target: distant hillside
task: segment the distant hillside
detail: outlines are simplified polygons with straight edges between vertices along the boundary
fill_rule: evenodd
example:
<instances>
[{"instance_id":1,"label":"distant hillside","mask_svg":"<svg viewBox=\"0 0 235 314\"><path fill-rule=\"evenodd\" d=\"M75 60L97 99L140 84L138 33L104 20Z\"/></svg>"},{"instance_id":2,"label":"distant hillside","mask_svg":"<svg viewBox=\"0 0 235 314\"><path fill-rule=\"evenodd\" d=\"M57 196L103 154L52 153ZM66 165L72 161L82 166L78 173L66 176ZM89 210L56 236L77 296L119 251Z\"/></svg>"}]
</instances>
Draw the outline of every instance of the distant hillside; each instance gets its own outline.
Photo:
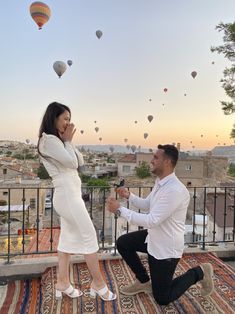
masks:
<instances>
[{"instance_id":1,"label":"distant hillside","mask_svg":"<svg viewBox=\"0 0 235 314\"><path fill-rule=\"evenodd\" d=\"M230 158L235 158L235 145L232 145L228 146L217 146L211 150L213 156L222 156Z\"/></svg>"},{"instance_id":2,"label":"distant hillside","mask_svg":"<svg viewBox=\"0 0 235 314\"><path fill-rule=\"evenodd\" d=\"M88 148L90 151L97 152L110 152L110 147L113 147L114 149L113 153L131 153L131 149L128 150L126 147L127 146L119 145L115 145L109 144L111 145L79 145L78 147L79 149L84 148L87 152ZM149 152L149 149L147 148L141 148L140 152ZM136 152L138 151L139 153L139 149L137 147Z\"/></svg>"}]
</instances>

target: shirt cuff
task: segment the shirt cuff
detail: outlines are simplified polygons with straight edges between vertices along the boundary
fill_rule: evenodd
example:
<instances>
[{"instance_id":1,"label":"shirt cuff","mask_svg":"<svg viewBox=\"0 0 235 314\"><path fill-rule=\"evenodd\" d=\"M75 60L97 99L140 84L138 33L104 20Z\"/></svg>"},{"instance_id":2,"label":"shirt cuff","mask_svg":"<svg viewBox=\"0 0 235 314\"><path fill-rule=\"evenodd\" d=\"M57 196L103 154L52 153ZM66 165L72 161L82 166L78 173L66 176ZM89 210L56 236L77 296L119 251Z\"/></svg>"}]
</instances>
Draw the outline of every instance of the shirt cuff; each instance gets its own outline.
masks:
<instances>
[{"instance_id":1,"label":"shirt cuff","mask_svg":"<svg viewBox=\"0 0 235 314\"><path fill-rule=\"evenodd\" d=\"M119 210L121 214L120 213L120 217L122 217L128 220L130 216L131 210L130 210L127 208L122 206L118 208L120 209Z\"/></svg>"}]
</instances>

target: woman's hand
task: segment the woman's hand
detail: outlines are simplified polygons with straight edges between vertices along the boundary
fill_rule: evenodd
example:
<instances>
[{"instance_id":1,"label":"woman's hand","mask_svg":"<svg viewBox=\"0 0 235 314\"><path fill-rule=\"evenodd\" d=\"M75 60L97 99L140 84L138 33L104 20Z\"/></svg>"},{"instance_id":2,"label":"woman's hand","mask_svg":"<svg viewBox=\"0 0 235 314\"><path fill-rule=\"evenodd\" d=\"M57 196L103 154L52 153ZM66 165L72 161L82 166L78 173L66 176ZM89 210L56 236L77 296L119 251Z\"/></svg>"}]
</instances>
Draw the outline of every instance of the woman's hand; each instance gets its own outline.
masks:
<instances>
[{"instance_id":1,"label":"woman's hand","mask_svg":"<svg viewBox=\"0 0 235 314\"><path fill-rule=\"evenodd\" d=\"M75 125L72 123L68 124L68 125L63 134L60 134L61 138L64 142L68 141L71 142L73 138L74 134L76 131Z\"/></svg>"}]
</instances>

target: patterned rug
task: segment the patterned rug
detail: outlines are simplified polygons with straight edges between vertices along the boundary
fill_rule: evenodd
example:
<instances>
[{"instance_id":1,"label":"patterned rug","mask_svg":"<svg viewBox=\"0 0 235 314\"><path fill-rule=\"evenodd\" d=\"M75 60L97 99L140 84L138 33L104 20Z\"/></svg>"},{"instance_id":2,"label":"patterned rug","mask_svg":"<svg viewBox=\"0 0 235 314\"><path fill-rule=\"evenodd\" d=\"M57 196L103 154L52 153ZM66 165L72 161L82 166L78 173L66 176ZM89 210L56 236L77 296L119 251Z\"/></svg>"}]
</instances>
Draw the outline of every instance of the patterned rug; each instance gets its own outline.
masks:
<instances>
[{"instance_id":1,"label":"patterned rug","mask_svg":"<svg viewBox=\"0 0 235 314\"><path fill-rule=\"evenodd\" d=\"M0 314L40 314L75 314L79 313L86 314L107 314L111 313L132 314L153 314L158 313L177 314L175 313L196 314L204 313L211 314L229 314L235 313L235 271L212 254L208 253L197 254L185 254L177 267L176 277L188 269L204 262L208 262L212 263L215 271L214 277L215 289L214 293L208 298L204 298L200 296L199 284L193 286L182 296L176 301L166 306L160 306L156 304L152 295L142 293L136 296L129 297L118 293L120 288L128 284L134 280L133 274L122 260L118 259L101 261L100 265L103 275L108 283L111 290L118 294L117 300L110 302L104 302L99 298L93 299L89 297L89 288L91 280L88 270L85 263L71 265L70 276L71 281L76 287L80 287L84 293L82 297L77 299L71 299L66 296L63 297L62 301L57 301L54 296L55 292L56 272L56 267L48 268L41 279L36 279L12 282L5 286L0 287ZM143 258L143 260L147 269L147 261Z\"/></svg>"},{"instance_id":2,"label":"patterned rug","mask_svg":"<svg viewBox=\"0 0 235 314\"><path fill-rule=\"evenodd\" d=\"M85 264L74 264L71 268L71 280L76 286L81 288L84 294L81 298L72 300L66 296L60 301L56 301L54 297L54 285L56 278L56 268L51 268L46 271L42 278L42 314L52 313L55 314L62 313L60 314L81 313L85 314L96 313L124 313L122 314L167 313L171 314L180 313L194 314L203 313L220 313L229 314L235 313L235 271L210 253L203 254L186 254L176 269L176 277L188 269L204 262L209 262L213 264L215 274L214 278L215 288L215 292L208 298L204 298L200 296L199 284L193 286L180 298L167 306L161 306L157 305L152 295L142 293L136 296L128 297L118 293L120 288L128 284L134 280L133 274L121 259L101 261L100 264L104 277L109 284L110 289L118 294L118 299L111 302L104 302L99 298L93 299L89 297L90 276L87 268ZM147 269L147 259L143 260Z\"/></svg>"},{"instance_id":3,"label":"patterned rug","mask_svg":"<svg viewBox=\"0 0 235 314\"><path fill-rule=\"evenodd\" d=\"M23 314L28 313L33 314L40 313L41 301L41 279L33 279L31 280L24 280L11 282L5 286L0 286L0 314Z\"/></svg>"}]
</instances>

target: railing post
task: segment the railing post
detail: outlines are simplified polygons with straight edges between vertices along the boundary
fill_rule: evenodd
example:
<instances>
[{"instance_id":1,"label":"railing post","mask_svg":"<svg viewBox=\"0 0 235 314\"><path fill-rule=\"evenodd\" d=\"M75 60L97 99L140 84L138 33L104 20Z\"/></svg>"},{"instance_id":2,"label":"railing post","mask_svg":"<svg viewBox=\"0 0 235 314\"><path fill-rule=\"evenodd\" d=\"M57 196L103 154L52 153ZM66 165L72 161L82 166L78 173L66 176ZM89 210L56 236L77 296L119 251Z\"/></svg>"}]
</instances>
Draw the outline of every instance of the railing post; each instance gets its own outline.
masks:
<instances>
[{"instance_id":1,"label":"railing post","mask_svg":"<svg viewBox=\"0 0 235 314\"><path fill-rule=\"evenodd\" d=\"M10 226L11 222L10 218L11 220L10 209L10 189L8 189L8 235L7 239L8 237L8 241L7 245L8 243L7 254L7 260L5 264L9 264L11 263L10 258L11 249L10 246Z\"/></svg>"},{"instance_id":2,"label":"railing post","mask_svg":"<svg viewBox=\"0 0 235 314\"><path fill-rule=\"evenodd\" d=\"M206 203L207 189L208 188L204 187L204 199L203 214L203 239L202 246L202 250L205 250L205 224L206 208Z\"/></svg>"}]
</instances>

